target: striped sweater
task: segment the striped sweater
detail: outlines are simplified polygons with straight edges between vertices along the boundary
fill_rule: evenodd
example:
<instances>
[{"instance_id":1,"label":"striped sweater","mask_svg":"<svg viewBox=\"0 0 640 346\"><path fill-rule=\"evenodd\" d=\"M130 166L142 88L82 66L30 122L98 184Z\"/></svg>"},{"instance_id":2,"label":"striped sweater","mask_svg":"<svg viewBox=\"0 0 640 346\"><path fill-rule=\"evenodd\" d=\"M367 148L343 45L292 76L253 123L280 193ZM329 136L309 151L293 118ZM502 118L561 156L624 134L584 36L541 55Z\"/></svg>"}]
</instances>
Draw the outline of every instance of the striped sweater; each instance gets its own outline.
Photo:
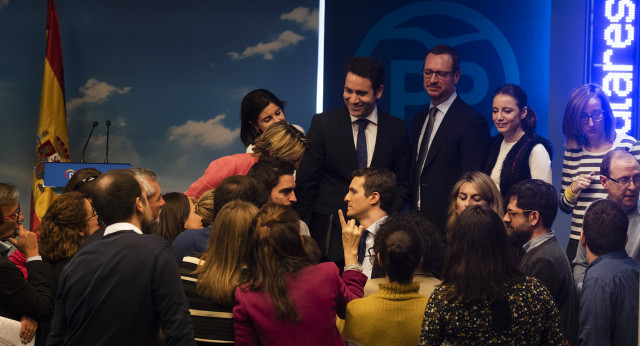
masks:
<instances>
[{"instance_id":1,"label":"striped sweater","mask_svg":"<svg viewBox=\"0 0 640 346\"><path fill-rule=\"evenodd\" d=\"M233 304L227 305L218 304L208 299L199 296L196 289L197 277L191 273L199 266L200 258L189 256L184 257L180 267L181 278L187 299L189 303L189 309L194 329L195 338L197 345L226 345L234 343L234 334L232 316Z\"/></svg>"},{"instance_id":2,"label":"striped sweater","mask_svg":"<svg viewBox=\"0 0 640 346\"><path fill-rule=\"evenodd\" d=\"M562 211L566 213L572 213L571 232L567 253L571 254L570 259L573 259L582 230L582 224L586 208L594 201L608 197L608 191L603 187L600 181L600 165L606 153L617 148L623 148L630 152L635 158L640 160L640 143L632 137L625 134L618 133L614 142L610 149L597 153L589 152L583 148L579 149L567 149L564 154L562 173L562 192L560 195L559 206ZM595 173L592 178L592 183L588 188L581 191L578 195L577 201L573 203L567 200L563 192L582 174L587 174L593 171Z\"/></svg>"}]
</instances>

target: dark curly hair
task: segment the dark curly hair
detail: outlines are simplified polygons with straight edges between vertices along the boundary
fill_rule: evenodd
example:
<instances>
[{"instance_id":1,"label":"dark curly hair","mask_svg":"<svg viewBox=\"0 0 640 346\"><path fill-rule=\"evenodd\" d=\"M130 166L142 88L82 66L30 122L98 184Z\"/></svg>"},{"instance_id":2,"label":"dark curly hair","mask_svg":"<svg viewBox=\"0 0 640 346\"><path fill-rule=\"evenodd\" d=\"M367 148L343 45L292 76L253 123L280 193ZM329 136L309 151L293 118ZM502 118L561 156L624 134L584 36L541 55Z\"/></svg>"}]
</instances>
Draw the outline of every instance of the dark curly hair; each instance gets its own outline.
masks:
<instances>
[{"instance_id":1,"label":"dark curly hair","mask_svg":"<svg viewBox=\"0 0 640 346\"><path fill-rule=\"evenodd\" d=\"M85 230L88 216L84 206L84 197L79 191L72 191L63 194L52 203L43 218L38 228L40 234L39 239L39 250L42 257L45 261L52 263L65 259L70 258L77 253L84 239L84 237L79 233Z\"/></svg>"}]
</instances>

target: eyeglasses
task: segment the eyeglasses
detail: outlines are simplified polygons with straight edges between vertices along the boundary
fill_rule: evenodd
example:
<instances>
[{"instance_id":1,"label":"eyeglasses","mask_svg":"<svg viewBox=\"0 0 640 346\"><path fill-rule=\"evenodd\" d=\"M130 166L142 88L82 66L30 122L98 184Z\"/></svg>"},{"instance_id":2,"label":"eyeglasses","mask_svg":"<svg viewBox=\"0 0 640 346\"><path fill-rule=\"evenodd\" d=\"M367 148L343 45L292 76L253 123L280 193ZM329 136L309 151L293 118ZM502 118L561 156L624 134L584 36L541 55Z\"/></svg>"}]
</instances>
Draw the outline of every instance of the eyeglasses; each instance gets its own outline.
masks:
<instances>
[{"instance_id":1,"label":"eyeglasses","mask_svg":"<svg viewBox=\"0 0 640 346\"><path fill-rule=\"evenodd\" d=\"M514 217L520 214L523 214L532 212L535 210L523 210L519 212L507 211L507 213L510 219L516 218Z\"/></svg>"},{"instance_id":2,"label":"eyeglasses","mask_svg":"<svg viewBox=\"0 0 640 346\"><path fill-rule=\"evenodd\" d=\"M7 216L3 216L3 218L8 219L12 219L17 222L19 218L21 211L20 205L18 203L18 207L15 213L13 213Z\"/></svg>"},{"instance_id":3,"label":"eyeglasses","mask_svg":"<svg viewBox=\"0 0 640 346\"><path fill-rule=\"evenodd\" d=\"M604 113L601 109L600 111L596 111L590 114L582 113L580 115L580 120L582 124L588 124L589 118L590 118L595 122L599 122L603 120L603 113Z\"/></svg>"},{"instance_id":4,"label":"eyeglasses","mask_svg":"<svg viewBox=\"0 0 640 346\"><path fill-rule=\"evenodd\" d=\"M605 175L605 177L618 184L621 188L625 188L629 186L632 180L634 184L637 188L640 184L640 175L632 177L633 178L623 177L618 179L614 179L610 177Z\"/></svg>"},{"instance_id":5,"label":"eyeglasses","mask_svg":"<svg viewBox=\"0 0 640 346\"><path fill-rule=\"evenodd\" d=\"M453 73L453 71L434 71L430 69L423 69L423 76L428 79L432 77L434 73L436 77L438 80L444 80L448 75Z\"/></svg>"},{"instance_id":6,"label":"eyeglasses","mask_svg":"<svg viewBox=\"0 0 640 346\"><path fill-rule=\"evenodd\" d=\"M86 218L86 222L87 221L95 217L97 217L97 214L92 204L91 205L91 214L90 216Z\"/></svg>"}]
</instances>

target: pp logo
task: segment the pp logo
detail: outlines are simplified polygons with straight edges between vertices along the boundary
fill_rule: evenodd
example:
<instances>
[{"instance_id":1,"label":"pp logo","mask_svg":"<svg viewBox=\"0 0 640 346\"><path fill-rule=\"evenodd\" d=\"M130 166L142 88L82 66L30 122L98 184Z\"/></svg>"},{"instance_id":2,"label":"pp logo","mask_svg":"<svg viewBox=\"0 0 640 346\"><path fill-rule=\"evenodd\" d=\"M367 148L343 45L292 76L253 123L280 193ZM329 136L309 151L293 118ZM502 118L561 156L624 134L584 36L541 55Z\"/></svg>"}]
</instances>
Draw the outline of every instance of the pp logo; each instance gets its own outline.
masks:
<instances>
[{"instance_id":1,"label":"pp logo","mask_svg":"<svg viewBox=\"0 0 640 346\"><path fill-rule=\"evenodd\" d=\"M67 169L64 174L66 180L70 180L73 175L76 172L72 169Z\"/></svg>"},{"instance_id":2,"label":"pp logo","mask_svg":"<svg viewBox=\"0 0 640 346\"><path fill-rule=\"evenodd\" d=\"M370 56L380 41L393 40L413 41L426 47L432 47L438 44L445 44L455 48L462 45L479 41L486 42L493 46L502 66L504 79L511 83L520 84L520 78L518 66L515 55L509 43L500 30L488 18L474 10L460 4L442 1L426 1L408 5L400 8L387 15L374 25L361 42L356 52L356 56ZM414 91L405 90L408 75L419 74L423 66L423 56L418 60L390 60L390 84L388 89L391 96L390 110L392 114L400 115L405 113L405 106L414 106L426 104L426 96L424 90ZM459 95L468 103L474 105L484 99L489 91L489 75L484 67L480 63L469 60L475 58L483 52L465 55L461 52L461 68L464 78L471 78L473 87L466 93L458 91ZM412 20L427 16L434 18L439 16L448 17L463 22L474 30L456 36L440 38L422 28L416 27L411 25ZM497 61L492 61L492 65L496 65Z\"/></svg>"}]
</instances>

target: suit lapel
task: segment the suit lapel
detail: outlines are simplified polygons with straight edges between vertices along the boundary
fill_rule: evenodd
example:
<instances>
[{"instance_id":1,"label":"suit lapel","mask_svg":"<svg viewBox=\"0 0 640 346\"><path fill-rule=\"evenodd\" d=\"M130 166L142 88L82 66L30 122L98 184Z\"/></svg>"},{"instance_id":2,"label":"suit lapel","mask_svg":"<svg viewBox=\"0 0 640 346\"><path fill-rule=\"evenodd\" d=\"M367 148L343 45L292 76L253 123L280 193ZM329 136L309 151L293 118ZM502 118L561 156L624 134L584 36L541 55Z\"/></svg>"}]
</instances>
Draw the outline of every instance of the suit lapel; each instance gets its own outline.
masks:
<instances>
[{"instance_id":1,"label":"suit lapel","mask_svg":"<svg viewBox=\"0 0 640 346\"><path fill-rule=\"evenodd\" d=\"M458 125L459 109L458 104L459 100L460 100L458 95L449 108L437 130L428 152L423 170L431 163L442 146L445 140L453 129Z\"/></svg>"},{"instance_id":2,"label":"suit lapel","mask_svg":"<svg viewBox=\"0 0 640 346\"><path fill-rule=\"evenodd\" d=\"M353 137L353 133L350 115L346 107L345 107L342 113L338 118L338 126L334 129L329 128L328 131L335 131L337 143L339 143L338 148L345 148L346 152L346 157L348 161L349 168L350 168L349 172L356 170L358 166L357 159Z\"/></svg>"}]
</instances>

